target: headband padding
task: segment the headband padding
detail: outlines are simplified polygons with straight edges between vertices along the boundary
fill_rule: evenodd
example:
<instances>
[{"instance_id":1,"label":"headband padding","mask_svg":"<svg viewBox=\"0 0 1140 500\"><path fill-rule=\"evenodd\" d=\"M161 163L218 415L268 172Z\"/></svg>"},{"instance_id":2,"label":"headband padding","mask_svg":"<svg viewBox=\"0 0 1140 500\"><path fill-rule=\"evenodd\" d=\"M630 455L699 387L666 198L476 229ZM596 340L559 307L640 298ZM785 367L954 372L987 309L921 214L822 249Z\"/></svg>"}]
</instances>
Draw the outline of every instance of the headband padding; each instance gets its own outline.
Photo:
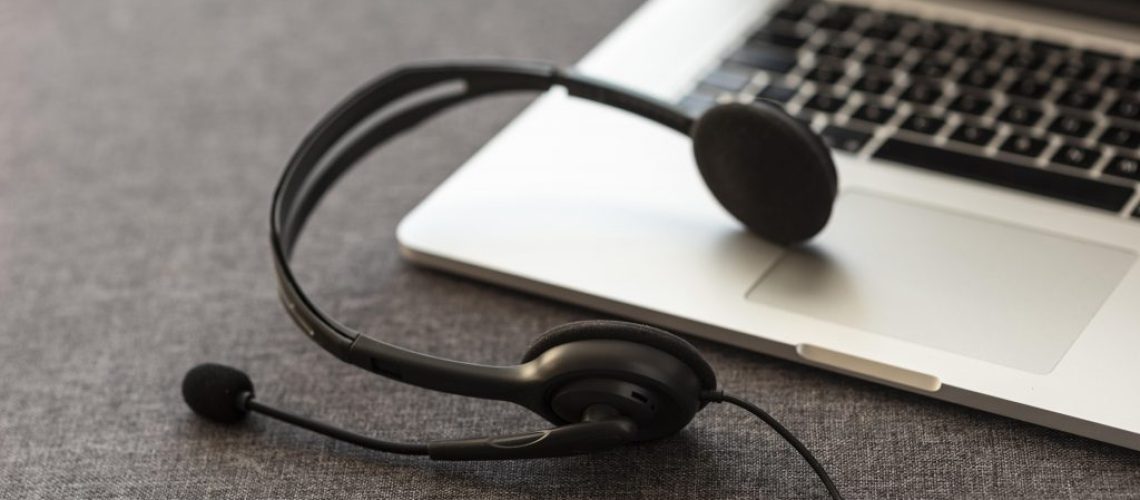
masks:
<instances>
[{"instance_id":1,"label":"headband padding","mask_svg":"<svg viewBox=\"0 0 1140 500\"><path fill-rule=\"evenodd\" d=\"M690 367L698 378L704 390L716 390L716 377L712 368L703 358L697 349L683 339L663 330L645 325L621 321L592 320L564 324L547 331L530 347L523 357L522 363L531 361L550 349L557 346L577 341L592 340L620 340L641 344L660 350L677 358Z\"/></svg>"}]
</instances>

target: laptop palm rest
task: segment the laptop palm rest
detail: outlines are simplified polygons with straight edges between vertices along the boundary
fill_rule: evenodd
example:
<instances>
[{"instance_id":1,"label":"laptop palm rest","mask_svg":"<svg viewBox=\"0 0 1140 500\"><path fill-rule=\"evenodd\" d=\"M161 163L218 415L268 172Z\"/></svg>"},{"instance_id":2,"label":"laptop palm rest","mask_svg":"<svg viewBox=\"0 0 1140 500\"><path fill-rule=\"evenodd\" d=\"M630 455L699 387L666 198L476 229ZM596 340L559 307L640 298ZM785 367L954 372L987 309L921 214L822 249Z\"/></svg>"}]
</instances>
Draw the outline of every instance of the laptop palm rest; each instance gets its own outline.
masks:
<instances>
[{"instance_id":1,"label":"laptop palm rest","mask_svg":"<svg viewBox=\"0 0 1140 500\"><path fill-rule=\"evenodd\" d=\"M1128 251L852 190L840 195L831 223L809 247L789 251L759 279L747 295L748 299L809 316L1031 372L1048 373L1058 363L1136 259Z\"/></svg>"}]
</instances>

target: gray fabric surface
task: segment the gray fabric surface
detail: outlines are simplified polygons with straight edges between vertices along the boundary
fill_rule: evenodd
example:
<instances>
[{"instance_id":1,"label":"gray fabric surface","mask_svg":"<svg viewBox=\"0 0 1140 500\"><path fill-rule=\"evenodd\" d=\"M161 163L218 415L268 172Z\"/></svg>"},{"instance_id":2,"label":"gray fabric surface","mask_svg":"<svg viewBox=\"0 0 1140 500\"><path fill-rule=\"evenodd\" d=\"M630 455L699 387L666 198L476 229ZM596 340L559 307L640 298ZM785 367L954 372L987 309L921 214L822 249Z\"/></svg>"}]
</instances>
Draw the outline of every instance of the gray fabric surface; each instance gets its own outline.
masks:
<instances>
[{"instance_id":1,"label":"gray fabric surface","mask_svg":"<svg viewBox=\"0 0 1140 500\"><path fill-rule=\"evenodd\" d=\"M743 412L729 407L710 407L678 438L594 456L531 462L454 464L380 455L258 418L232 429L195 419L180 399L178 386L184 370L205 359L234 364L252 374L262 399L370 434L400 439L488 434L541 427L538 418L504 404L433 394L385 380L340 363L297 332L276 301L266 239L268 202L273 182L295 143L321 112L356 84L396 63L424 58L478 56L531 57L571 63L637 7L634 0L428 2L172 1L41 2L9 0L0 4L0 498L694 498L819 497L824 492L806 465L789 447ZM851 498L1135 498L1140 492L1139 453L698 340L725 387L763 404L815 450ZM506 98L465 108L375 155L338 187L301 243L298 270L319 301L344 321L414 348L473 361L505 363L516 360L540 331L566 321L596 317L595 313L410 266L398 257L393 234L398 219L525 105L526 99Z\"/></svg>"}]
</instances>

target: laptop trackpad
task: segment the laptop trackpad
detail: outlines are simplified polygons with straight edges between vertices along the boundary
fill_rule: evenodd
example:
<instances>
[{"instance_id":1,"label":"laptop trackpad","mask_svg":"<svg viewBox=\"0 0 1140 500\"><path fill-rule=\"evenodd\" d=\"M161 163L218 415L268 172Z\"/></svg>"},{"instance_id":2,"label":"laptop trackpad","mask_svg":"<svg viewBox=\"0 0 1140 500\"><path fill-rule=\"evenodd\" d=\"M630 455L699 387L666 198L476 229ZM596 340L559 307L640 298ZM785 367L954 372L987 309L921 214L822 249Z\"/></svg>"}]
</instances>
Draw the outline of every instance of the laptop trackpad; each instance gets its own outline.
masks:
<instances>
[{"instance_id":1,"label":"laptop trackpad","mask_svg":"<svg viewBox=\"0 0 1140 500\"><path fill-rule=\"evenodd\" d=\"M1135 260L1135 255L1124 250L860 192L844 192L838 200L832 222L810 247L789 251L760 280L747 295L750 300L853 327L1032 372L1047 373L1058 363Z\"/></svg>"}]
</instances>

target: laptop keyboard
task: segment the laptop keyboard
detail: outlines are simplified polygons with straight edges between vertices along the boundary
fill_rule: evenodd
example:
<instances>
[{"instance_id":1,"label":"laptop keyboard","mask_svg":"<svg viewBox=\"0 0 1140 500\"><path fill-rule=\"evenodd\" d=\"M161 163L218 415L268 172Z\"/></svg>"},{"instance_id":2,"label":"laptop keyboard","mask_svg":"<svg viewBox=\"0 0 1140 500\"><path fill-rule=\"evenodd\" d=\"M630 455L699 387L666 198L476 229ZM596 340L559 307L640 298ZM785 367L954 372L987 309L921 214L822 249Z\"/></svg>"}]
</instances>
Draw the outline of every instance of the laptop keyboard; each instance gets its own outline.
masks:
<instances>
[{"instance_id":1,"label":"laptop keyboard","mask_svg":"<svg viewBox=\"0 0 1140 500\"><path fill-rule=\"evenodd\" d=\"M1140 61L1122 55L840 3L794 0L775 10L770 20L748 36L693 88L680 104L695 115L718 102L763 99L774 101L814 128L834 150L958 176L1124 214L1127 209L1140 221L1140 206L1134 207L1140 180Z\"/></svg>"}]
</instances>

